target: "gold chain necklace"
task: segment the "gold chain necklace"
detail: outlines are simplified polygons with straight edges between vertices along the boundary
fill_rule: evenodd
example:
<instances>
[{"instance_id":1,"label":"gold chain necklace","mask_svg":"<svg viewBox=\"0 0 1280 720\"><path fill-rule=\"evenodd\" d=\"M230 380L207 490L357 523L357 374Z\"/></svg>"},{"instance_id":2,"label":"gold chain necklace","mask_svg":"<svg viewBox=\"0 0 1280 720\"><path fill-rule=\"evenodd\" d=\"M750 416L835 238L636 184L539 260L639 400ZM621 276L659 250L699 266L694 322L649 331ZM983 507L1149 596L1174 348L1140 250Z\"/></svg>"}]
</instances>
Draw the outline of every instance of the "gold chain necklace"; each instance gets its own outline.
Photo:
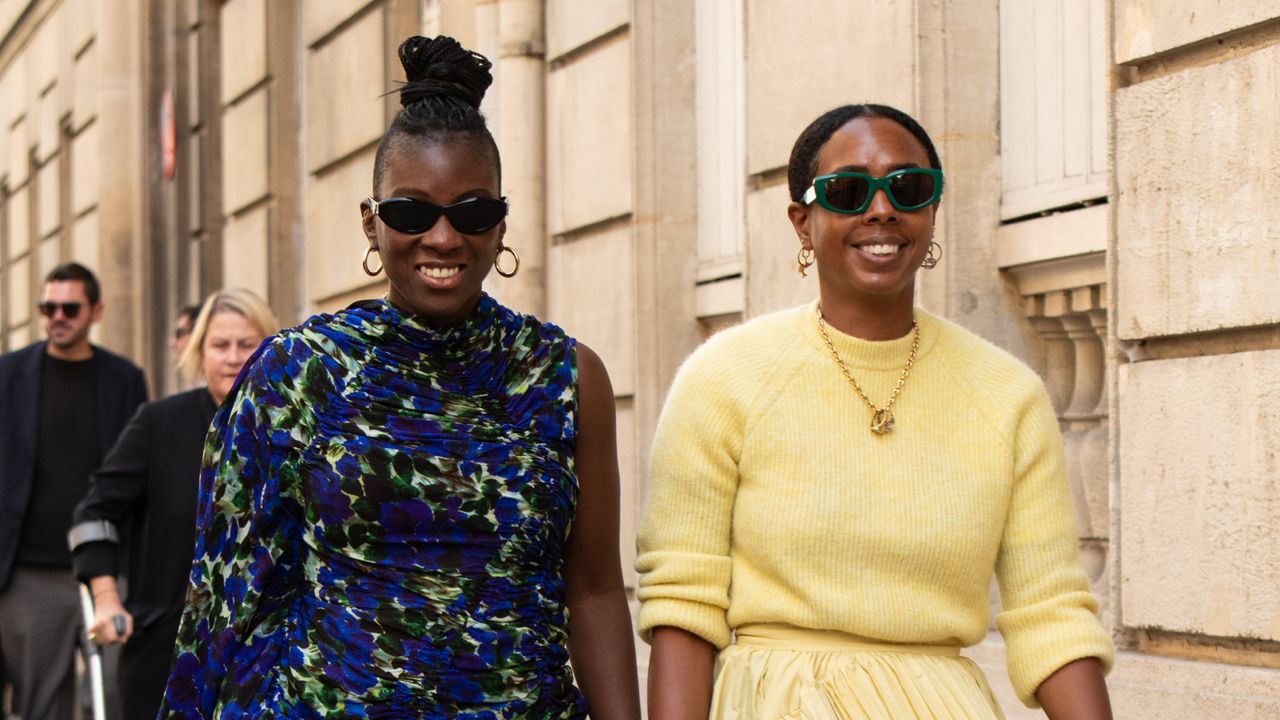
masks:
<instances>
[{"instance_id":1,"label":"gold chain necklace","mask_svg":"<svg viewBox=\"0 0 1280 720\"><path fill-rule=\"evenodd\" d=\"M905 366L884 408L879 408L872 402L853 377L836 350L826 330L826 323L820 305L817 312L817 323L819 331L827 347L843 374L858 394L874 412L870 427L871 432L878 434L886 434L894 429L895 419L890 409L896 400L909 375L918 351L920 333L918 323L913 319L912 325L913 335L911 350Z\"/></svg>"}]
</instances>

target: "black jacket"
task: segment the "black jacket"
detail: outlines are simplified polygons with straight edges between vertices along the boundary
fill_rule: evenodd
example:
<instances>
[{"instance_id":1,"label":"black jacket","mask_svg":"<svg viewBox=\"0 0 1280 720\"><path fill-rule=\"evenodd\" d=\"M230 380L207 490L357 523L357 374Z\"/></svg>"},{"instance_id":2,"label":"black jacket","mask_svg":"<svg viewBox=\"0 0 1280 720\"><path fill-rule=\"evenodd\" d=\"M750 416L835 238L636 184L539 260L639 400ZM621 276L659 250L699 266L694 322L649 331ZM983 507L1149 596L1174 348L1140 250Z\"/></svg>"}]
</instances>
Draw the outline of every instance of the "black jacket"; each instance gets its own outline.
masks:
<instances>
[{"instance_id":1,"label":"black jacket","mask_svg":"<svg viewBox=\"0 0 1280 720\"><path fill-rule=\"evenodd\" d=\"M128 562L126 567L121 549L111 542L90 542L77 547L72 557L76 576L82 580L101 575L117 575L124 567L129 580L127 606L139 628L165 612L181 610L193 557L199 476L204 440L216 408L208 389L198 388L141 406L92 479L90 490L76 508L72 525L102 519L113 523L127 539Z\"/></svg>"},{"instance_id":2,"label":"black jacket","mask_svg":"<svg viewBox=\"0 0 1280 720\"><path fill-rule=\"evenodd\" d=\"M0 592L8 586L31 493L36 461L38 417L40 405L41 369L46 343L42 341L0 356ZM146 400L146 386L142 371L128 360L94 345L93 349L97 362L96 397L99 457L105 456L139 405Z\"/></svg>"}]
</instances>

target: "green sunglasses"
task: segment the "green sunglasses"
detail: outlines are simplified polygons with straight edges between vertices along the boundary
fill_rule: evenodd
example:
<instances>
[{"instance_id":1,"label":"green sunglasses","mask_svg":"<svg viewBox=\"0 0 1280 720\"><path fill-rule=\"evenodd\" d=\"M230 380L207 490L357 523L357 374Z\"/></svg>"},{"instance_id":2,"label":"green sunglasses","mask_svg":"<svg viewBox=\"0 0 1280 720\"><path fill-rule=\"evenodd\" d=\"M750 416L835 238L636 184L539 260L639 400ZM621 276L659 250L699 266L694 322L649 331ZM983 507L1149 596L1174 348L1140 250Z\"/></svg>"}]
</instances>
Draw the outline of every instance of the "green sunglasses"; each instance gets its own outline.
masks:
<instances>
[{"instance_id":1,"label":"green sunglasses","mask_svg":"<svg viewBox=\"0 0 1280 720\"><path fill-rule=\"evenodd\" d=\"M844 214L859 214L865 212L871 203L877 190L883 190L893 207L901 211L914 211L936 203L940 199L943 188L943 172L934 168L906 168L891 172L880 178L857 172L839 172L818 176L802 197L802 204L809 205L816 200L819 205L833 212Z\"/></svg>"}]
</instances>

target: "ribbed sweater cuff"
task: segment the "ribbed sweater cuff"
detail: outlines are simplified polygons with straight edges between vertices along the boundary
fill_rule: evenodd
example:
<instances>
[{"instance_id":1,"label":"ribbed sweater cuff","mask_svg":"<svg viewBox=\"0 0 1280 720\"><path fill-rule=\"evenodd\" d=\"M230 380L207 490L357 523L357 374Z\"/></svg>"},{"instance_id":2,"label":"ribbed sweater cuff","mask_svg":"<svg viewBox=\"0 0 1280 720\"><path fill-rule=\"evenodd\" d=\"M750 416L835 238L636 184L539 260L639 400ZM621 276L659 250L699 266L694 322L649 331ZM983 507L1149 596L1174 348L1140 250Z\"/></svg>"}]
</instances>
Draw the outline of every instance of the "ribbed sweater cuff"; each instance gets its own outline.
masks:
<instances>
[{"instance_id":1,"label":"ribbed sweater cuff","mask_svg":"<svg viewBox=\"0 0 1280 720\"><path fill-rule=\"evenodd\" d=\"M638 625L638 633L645 642L651 642L653 630L658 627L667 626L681 629L696 635L709 642L718 649L729 645L730 633L725 609L697 602L664 598L644 600L640 610Z\"/></svg>"}]
</instances>

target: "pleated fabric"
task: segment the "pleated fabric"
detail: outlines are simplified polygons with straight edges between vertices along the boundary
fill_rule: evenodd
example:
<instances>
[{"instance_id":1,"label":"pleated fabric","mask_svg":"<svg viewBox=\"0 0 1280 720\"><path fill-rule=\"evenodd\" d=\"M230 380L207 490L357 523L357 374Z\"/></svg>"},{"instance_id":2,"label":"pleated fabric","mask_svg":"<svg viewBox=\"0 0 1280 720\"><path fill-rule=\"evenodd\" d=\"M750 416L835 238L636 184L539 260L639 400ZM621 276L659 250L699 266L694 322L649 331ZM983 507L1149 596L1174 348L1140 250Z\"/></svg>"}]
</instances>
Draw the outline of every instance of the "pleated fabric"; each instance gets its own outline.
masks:
<instances>
[{"instance_id":1,"label":"pleated fabric","mask_svg":"<svg viewBox=\"0 0 1280 720\"><path fill-rule=\"evenodd\" d=\"M959 655L959 645L905 645L884 643L834 631L811 630L773 624L755 624L737 629L735 641L718 654L710 720L1003 720L1002 713L980 669L970 660Z\"/></svg>"}]
</instances>

